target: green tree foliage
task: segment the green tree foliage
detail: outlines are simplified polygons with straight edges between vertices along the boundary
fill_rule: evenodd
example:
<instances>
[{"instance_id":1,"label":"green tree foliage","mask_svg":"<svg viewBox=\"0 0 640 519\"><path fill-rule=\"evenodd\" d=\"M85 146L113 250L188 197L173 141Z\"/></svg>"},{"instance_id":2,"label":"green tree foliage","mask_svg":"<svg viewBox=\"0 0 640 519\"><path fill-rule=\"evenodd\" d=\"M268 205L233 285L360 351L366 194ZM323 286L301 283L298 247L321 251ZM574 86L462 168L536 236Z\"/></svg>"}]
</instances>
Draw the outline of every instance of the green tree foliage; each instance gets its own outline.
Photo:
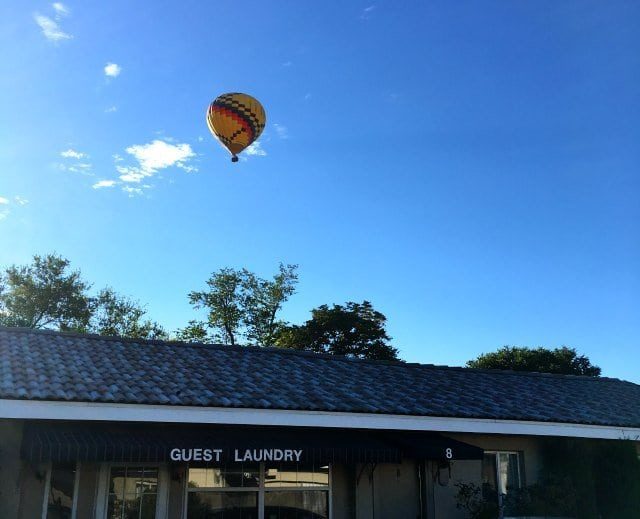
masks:
<instances>
[{"instance_id":1,"label":"green tree foliage","mask_svg":"<svg viewBox=\"0 0 640 519\"><path fill-rule=\"evenodd\" d=\"M540 458L541 466L536 483L519 489L511 489L505 497L503 515L518 517L572 517L582 519L640 519L640 464L634 440L596 440L577 438L558 438L544 438L540 442ZM498 516L497 499L482 495L481 488L472 483L457 483L456 507L466 510L471 518L494 518Z\"/></svg>"},{"instance_id":2,"label":"green tree foliage","mask_svg":"<svg viewBox=\"0 0 640 519\"><path fill-rule=\"evenodd\" d=\"M167 335L164 329L157 323L145 318L146 310L136 301L119 295L110 288L105 288L99 292L97 297L93 299L93 310L88 329L92 333L108 336L117 336L133 338L156 339L166 339Z\"/></svg>"},{"instance_id":3,"label":"green tree foliage","mask_svg":"<svg viewBox=\"0 0 640 519\"><path fill-rule=\"evenodd\" d=\"M201 343L211 342L211 336L207 324L201 321L195 320L190 320L185 328L179 329L175 332L177 340L186 342Z\"/></svg>"},{"instance_id":4,"label":"green tree foliage","mask_svg":"<svg viewBox=\"0 0 640 519\"><path fill-rule=\"evenodd\" d=\"M272 346L277 331L285 324L277 318L282 306L295 291L298 278L297 273L297 265L288 265L280 264L278 273L270 280L261 278L246 269L225 268L213 273L207 281L207 291L194 291L189 294L189 301L196 309L205 309L207 313L207 321L190 321L187 327L178 331L178 337L183 340L196 341L220 341L226 344L235 345L241 341L264 346Z\"/></svg>"},{"instance_id":5,"label":"green tree foliage","mask_svg":"<svg viewBox=\"0 0 640 519\"><path fill-rule=\"evenodd\" d=\"M56 328L61 330L78 329L86 329L91 315L91 300L88 294L90 285L83 280L79 271L70 269L70 261L54 254L49 254L45 256L35 255L30 265L6 267L4 274L0 275L0 325L33 328Z\"/></svg>"},{"instance_id":6,"label":"green tree foliage","mask_svg":"<svg viewBox=\"0 0 640 519\"><path fill-rule=\"evenodd\" d=\"M633 441L601 441L595 450L593 468L595 475L595 489L598 508L603 519L611 519L623 517L633 519L640 519L640 460Z\"/></svg>"},{"instance_id":7,"label":"green tree foliage","mask_svg":"<svg viewBox=\"0 0 640 519\"><path fill-rule=\"evenodd\" d=\"M459 481L454 484L457 490L455 496L457 509L465 511L469 519L496 519L499 515L499 511L497 502L486 500L483 496L481 487L473 483L467 483Z\"/></svg>"},{"instance_id":8,"label":"green tree foliage","mask_svg":"<svg viewBox=\"0 0 640 519\"><path fill-rule=\"evenodd\" d=\"M247 339L251 342L267 346L273 346L278 331L286 324L276 318L283 305L295 291L295 287L298 281L297 266L280 264L278 273L274 276L273 280L264 280L249 272L245 272L243 289L244 293L243 305L245 312L244 322L247 328Z\"/></svg>"},{"instance_id":9,"label":"green tree foliage","mask_svg":"<svg viewBox=\"0 0 640 519\"><path fill-rule=\"evenodd\" d=\"M362 303L348 302L344 305L321 306L312 310L312 318L301 325L294 325L285 327L279 332L276 344L281 347L362 358L381 360L398 360L398 350L389 343L390 339L385 329L386 317L380 312L375 310L369 301L363 301Z\"/></svg>"},{"instance_id":10,"label":"green tree foliage","mask_svg":"<svg viewBox=\"0 0 640 519\"><path fill-rule=\"evenodd\" d=\"M55 254L49 254L45 256L34 255L31 265L9 266L0 276L0 325L20 327L52 329L139 338L161 338L167 336L159 324L143 318L147 311L136 302L117 294L110 288L103 289L95 296L90 295L91 284L82 279L80 271L71 269L69 260Z\"/></svg>"},{"instance_id":11,"label":"green tree foliage","mask_svg":"<svg viewBox=\"0 0 640 519\"><path fill-rule=\"evenodd\" d=\"M541 454L542 468L534 494L538 495L537 506L523 509L521 515L536 515L549 514L591 519L640 519L640 461L633 441L625 440L591 440L575 438L547 438L541 444Z\"/></svg>"},{"instance_id":12,"label":"green tree foliage","mask_svg":"<svg viewBox=\"0 0 640 519\"><path fill-rule=\"evenodd\" d=\"M235 345L239 334L243 316L242 303L243 298L242 293L243 271L230 268L223 268L211 275L207 282L208 289L204 291L191 291L188 296L190 303L197 309L203 308L207 310L207 322L191 321L187 327L178 331L179 338L183 340L191 340L200 342L204 340L220 341L226 344Z\"/></svg>"},{"instance_id":13,"label":"green tree foliage","mask_svg":"<svg viewBox=\"0 0 640 519\"><path fill-rule=\"evenodd\" d=\"M579 355L575 349L564 346L554 349L504 346L495 352L480 355L477 359L467 362L467 366L473 368L495 369L577 375L599 376L601 372L600 368L591 364L590 360L585 356Z\"/></svg>"}]
</instances>

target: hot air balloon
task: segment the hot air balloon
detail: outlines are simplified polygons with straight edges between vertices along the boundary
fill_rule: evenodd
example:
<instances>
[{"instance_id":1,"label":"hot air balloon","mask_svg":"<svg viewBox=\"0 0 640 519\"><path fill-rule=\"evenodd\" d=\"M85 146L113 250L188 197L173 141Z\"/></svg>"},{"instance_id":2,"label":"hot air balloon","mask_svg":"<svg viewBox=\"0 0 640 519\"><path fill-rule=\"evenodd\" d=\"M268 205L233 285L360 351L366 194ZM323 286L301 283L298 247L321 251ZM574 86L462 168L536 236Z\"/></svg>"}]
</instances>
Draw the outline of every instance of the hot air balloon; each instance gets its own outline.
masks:
<instances>
[{"instance_id":1,"label":"hot air balloon","mask_svg":"<svg viewBox=\"0 0 640 519\"><path fill-rule=\"evenodd\" d=\"M261 103L251 96L241 93L229 93L218 96L209 106L206 118L208 127L211 132L232 155L232 162L238 162L237 154L252 144L261 135L266 123L266 115Z\"/></svg>"}]
</instances>

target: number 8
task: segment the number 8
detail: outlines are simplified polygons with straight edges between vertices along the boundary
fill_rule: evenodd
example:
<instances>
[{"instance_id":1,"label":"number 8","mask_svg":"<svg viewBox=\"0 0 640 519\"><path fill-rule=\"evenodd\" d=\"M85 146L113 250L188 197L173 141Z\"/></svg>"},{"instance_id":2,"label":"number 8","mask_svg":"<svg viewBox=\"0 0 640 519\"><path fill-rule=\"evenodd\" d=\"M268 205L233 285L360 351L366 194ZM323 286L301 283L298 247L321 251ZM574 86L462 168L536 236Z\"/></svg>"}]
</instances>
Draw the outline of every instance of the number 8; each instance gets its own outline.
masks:
<instances>
[{"instance_id":1,"label":"number 8","mask_svg":"<svg viewBox=\"0 0 640 519\"><path fill-rule=\"evenodd\" d=\"M448 459L452 459L453 457L453 453L451 448L446 448L445 453L446 458Z\"/></svg>"}]
</instances>

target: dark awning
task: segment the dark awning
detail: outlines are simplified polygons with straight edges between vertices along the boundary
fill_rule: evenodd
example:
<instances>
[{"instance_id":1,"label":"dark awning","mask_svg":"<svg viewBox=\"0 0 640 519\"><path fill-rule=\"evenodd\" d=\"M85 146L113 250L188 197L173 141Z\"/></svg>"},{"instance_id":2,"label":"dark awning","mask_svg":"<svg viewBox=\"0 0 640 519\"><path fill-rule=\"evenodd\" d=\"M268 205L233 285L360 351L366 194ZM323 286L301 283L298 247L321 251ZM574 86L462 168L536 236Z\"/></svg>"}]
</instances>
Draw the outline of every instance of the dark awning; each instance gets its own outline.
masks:
<instances>
[{"instance_id":1,"label":"dark awning","mask_svg":"<svg viewBox=\"0 0 640 519\"><path fill-rule=\"evenodd\" d=\"M413 458L442 461L465 460L482 460L484 455L483 449L436 433L405 431L399 431L394 433L387 433L389 439L397 445L404 456Z\"/></svg>"},{"instance_id":2,"label":"dark awning","mask_svg":"<svg viewBox=\"0 0 640 519\"><path fill-rule=\"evenodd\" d=\"M244 456L247 450L301 451L299 460L304 462L381 463L398 463L403 457L410 458L442 460L463 459L482 459L482 449L432 433L415 433L403 431L387 431L293 427L270 427L187 424L128 424L104 422L56 422L32 421L25 425L21 452L24 459L36 462L47 461L172 462L188 458L193 463L193 450L219 449L221 463L231 463Z\"/></svg>"}]
</instances>

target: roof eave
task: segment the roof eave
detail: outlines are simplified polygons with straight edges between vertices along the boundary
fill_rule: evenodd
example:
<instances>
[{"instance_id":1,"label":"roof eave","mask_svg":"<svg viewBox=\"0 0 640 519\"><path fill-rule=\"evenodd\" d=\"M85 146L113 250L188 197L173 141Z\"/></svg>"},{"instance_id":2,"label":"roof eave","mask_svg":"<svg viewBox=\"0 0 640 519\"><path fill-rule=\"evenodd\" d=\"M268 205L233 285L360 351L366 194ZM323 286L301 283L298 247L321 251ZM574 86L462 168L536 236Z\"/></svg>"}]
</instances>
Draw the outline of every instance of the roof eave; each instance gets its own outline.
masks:
<instances>
[{"instance_id":1,"label":"roof eave","mask_svg":"<svg viewBox=\"0 0 640 519\"><path fill-rule=\"evenodd\" d=\"M166 423L195 423L249 425L272 425L279 426L403 430L489 434L573 437L604 439L628 439L640 441L640 427L514 420L382 414L291 410L207 407L135 404L0 399L0 419L30 419Z\"/></svg>"}]
</instances>

